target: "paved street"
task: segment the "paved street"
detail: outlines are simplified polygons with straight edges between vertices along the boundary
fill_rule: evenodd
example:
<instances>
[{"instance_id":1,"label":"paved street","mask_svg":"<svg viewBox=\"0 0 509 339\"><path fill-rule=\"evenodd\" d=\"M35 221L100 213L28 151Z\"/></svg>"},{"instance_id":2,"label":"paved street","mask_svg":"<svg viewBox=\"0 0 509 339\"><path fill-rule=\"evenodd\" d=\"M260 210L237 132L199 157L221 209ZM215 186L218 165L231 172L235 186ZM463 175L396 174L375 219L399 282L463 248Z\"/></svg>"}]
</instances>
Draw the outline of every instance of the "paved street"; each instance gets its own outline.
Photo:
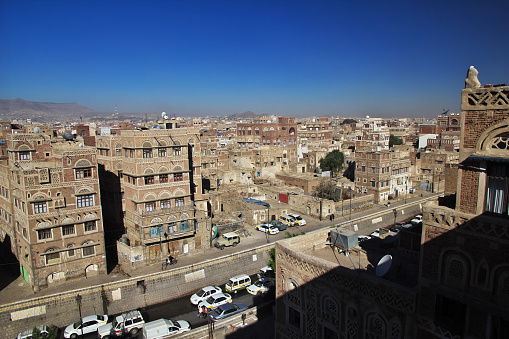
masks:
<instances>
[{"instance_id":1,"label":"paved street","mask_svg":"<svg viewBox=\"0 0 509 339\"><path fill-rule=\"evenodd\" d=\"M147 274L153 273L161 270L161 264L155 264L150 266L141 268L128 273L114 273L66 282L60 285L56 285L45 288L35 295L22 277L13 278L12 274L6 269L6 266L0 266L0 277L3 281L3 285L8 285L0 291L0 300L2 304L45 295L57 294L64 290L69 290L121 280L131 276L143 276ZM254 226L246 226L250 231L251 235L241 239L241 243L236 247L228 247L223 250L212 248L196 254L185 256L179 256L177 264L171 268L179 267L237 252L238 251L250 248L269 242L273 242L283 239L287 236L286 231L292 234L304 232L310 232L325 227L331 227L331 220L322 220L306 217L307 225L300 227L291 227L284 231L276 235L268 235L268 237L262 232L254 230ZM361 217L387 209L385 205L374 205L371 209L351 214L352 219ZM348 220L350 216L345 214L344 216L336 215L335 224L338 225ZM420 192L407 197L407 202L413 202L422 199ZM370 234L377 226L359 229L359 234ZM391 202L391 209L400 206L404 204L404 200ZM424 198L432 196L432 194L428 192L423 192ZM408 219L412 219L409 215Z\"/></svg>"}]
</instances>

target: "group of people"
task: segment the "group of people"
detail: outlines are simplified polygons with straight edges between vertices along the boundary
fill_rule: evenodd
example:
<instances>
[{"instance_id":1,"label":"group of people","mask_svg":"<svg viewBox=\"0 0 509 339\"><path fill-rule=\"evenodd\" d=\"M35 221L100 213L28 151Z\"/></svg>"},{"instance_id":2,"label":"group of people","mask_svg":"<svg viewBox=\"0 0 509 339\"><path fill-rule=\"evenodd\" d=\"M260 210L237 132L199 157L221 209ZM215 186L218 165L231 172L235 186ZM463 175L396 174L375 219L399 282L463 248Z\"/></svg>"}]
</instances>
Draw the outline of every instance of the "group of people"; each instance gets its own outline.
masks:
<instances>
[{"instance_id":1,"label":"group of people","mask_svg":"<svg viewBox=\"0 0 509 339\"><path fill-rule=\"evenodd\" d=\"M198 317L203 319L207 317L207 312L208 312L206 307L202 305L198 310Z\"/></svg>"}]
</instances>

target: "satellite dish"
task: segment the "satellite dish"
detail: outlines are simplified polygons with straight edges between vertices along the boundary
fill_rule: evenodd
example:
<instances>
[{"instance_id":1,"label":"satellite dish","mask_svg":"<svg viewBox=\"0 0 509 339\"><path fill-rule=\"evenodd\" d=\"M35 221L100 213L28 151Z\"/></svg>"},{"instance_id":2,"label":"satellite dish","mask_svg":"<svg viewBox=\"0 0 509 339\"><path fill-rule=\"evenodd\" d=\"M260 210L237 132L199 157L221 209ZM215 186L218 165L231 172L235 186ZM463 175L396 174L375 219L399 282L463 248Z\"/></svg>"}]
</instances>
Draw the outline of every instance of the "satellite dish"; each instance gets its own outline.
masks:
<instances>
[{"instance_id":1,"label":"satellite dish","mask_svg":"<svg viewBox=\"0 0 509 339\"><path fill-rule=\"evenodd\" d=\"M83 143L79 143L78 147L83 148Z\"/></svg>"},{"instance_id":2,"label":"satellite dish","mask_svg":"<svg viewBox=\"0 0 509 339\"><path fill-rule=\"evenodd\" d=\"M366 118L369 119L369 115L366 115Z\"/></svg>"},{"instance_id":3,"label":"satellite dish","mask_svg":"<svg viewBox=\"0 0 509 339\"><path fill-rule=\"evenodd\" d=\"M34 129L34 133L39 133L40 131L40 127L35 127Z\"/></svg>"},{"instance_id":4,"label":"satellite dish","mask_svg":"<svg viewBox=\"0 0 509 339\"><path fill-rule=\"evenodd\" d=\"M64 139L69 140L73 140L74 138L75 137L71 134L69 133L64 133L63 136Z\"/></svg>"},{"instance_id":5,"label":"satellite dish","mask_svg":"<svg viewBox=\"0 0 509 339\"><path fill-rule=\"evenodd\" d=\"M163 117L163 119L166 114L166 112L162 112L161 115Z\"/></svg>"},{"instance_id":6,"label":"satellite dish","mask_svg":"<svg viewBox=\"0 0 509 339\"><path fill-rule=\"evenodd\" d=\"M392 256L390 255L385 255L385 256L381 258L377 265L376 270L376 276L381 277L385 276L387 274L391 267L392 263Z\"/></svg>"}]
</instances>

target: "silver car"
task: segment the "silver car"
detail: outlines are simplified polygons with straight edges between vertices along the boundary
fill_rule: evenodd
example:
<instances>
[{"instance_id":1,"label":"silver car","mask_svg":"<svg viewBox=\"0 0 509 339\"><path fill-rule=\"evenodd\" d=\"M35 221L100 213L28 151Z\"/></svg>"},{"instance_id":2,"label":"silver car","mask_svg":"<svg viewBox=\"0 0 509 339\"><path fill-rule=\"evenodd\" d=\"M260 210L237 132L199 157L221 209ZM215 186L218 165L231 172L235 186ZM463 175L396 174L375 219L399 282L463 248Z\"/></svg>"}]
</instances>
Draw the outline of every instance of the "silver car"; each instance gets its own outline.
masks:
<instances>
[{"instance_id":1,"label":"silver car","mask_svg":"<svg viewBox=\"0 0 509 339\"><path fill-rule=\"evenodd\" d=\"M248 310L248 308L245 304L241 303L227 303L222 305L221 305L214 310L209 312L208 316L212 321L216 321L224 319L231 316Z\"/></svg>"}]
</instances>

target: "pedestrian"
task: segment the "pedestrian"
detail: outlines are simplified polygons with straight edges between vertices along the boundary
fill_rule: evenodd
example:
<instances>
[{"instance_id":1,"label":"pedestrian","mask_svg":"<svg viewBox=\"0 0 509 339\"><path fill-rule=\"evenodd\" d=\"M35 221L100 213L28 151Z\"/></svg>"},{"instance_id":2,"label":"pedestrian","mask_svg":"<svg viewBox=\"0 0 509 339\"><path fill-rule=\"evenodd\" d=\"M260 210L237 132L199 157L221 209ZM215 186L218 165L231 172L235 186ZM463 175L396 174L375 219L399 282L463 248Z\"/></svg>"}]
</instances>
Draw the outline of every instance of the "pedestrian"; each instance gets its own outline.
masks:
<instances>
[{"instance_id":1,"label":"pedestrian","mask_svg":"<svg viewBox=\"0 0 509 339\"><path fill-rule=\"evenodd\" d=\"M390 202L388 202L387 205L388 208L390 208Z\"/></svg>"},{"instance_id":2,"label":"pedestrian","mask_svg":"<svg viewBox=\"0 0 509 339\"><path fill-rule=\"evenodd\" d=\"M201 318L206 318L207 314L207 310L205 306L203 305L199 308L199 312L198 317Z\"/></svg>"}]
</instances>

